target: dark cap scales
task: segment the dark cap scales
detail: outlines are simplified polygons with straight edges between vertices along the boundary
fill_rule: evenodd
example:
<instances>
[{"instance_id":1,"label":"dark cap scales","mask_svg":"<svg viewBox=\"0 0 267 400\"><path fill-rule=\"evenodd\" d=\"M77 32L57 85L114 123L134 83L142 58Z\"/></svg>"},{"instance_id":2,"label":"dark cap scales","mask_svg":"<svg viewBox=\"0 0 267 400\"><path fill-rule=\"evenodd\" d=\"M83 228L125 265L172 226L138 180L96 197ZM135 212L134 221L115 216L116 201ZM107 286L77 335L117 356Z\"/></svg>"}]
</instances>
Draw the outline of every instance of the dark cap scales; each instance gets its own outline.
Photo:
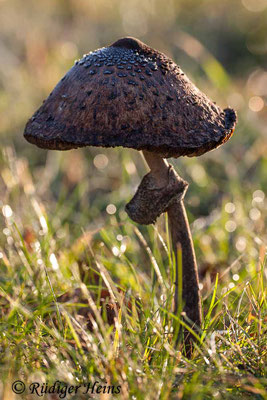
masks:
<instances>
[{"instance_id":1,"label":"dark cap scales","mask_svg":"<svg viewBox=\"0 0 267 400\"><path fill-rule=\"evenodd\" d=\"M26 125L24 135L27 140L43 148L62 150L86 146L114 147L119 146L155 152L163 157L197 156L219 146L230 138L234 130L236 122L236 112L231 109L222 110L208 99L189 79L171 59L134 38L123 38L109 46L97 50L86 55L74 65L58 84L50 95Z\"/></svg>"}]
</instances>

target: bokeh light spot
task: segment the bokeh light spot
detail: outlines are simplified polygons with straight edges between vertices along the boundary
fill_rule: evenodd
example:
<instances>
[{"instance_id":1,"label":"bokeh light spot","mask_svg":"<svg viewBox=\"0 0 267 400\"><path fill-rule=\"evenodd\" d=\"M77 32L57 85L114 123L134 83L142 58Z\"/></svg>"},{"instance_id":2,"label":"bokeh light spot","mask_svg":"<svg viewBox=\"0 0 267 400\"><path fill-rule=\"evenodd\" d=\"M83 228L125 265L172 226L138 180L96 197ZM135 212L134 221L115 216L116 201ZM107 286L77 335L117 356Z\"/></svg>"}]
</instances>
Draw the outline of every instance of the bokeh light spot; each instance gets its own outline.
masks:
<instances>
[{"instance_id":1,"label":"bokeh light spot","mask_svg":"<svg viewBox=\"0 0 267 400\"><path fill-rule=\"evenodd\" d=\"M251 111L255 112L259 112L263 109L264 105L264 100L259 96L254 96L249 99L249 107Z\"/></svg>"},{"instance_id":2,"label":"bokeh light spot","mask_svg":"<svg viewBox=\"0 0 267 400\"><path fill-rule=\"evenodd\" d=\"M243 252L246 248L247 242L245 237L241 236L237 239L236 244L236 248L239 252Z\"/></svg>"},{"instance_id":3,"label":"bokeh light spot","mask_svg":"<svg viewBox=\"0 0 267 400\"><path fill-rule=\"evenodd\" d=\"M230 232L230 233L235 231L237 226L235 221L231 220L230 220L228 221L227 221L225 225L225 229L229 232Z\"/></svg>"},{"instance_id":4,"label":"bokeh light spot","mask_svg":"<svg viewBox=\"0 0 267 400\"><path fill-rule=\"evenodd\" d=\"M108 206L107 204L106 211L107 213L111 215L115 214L117 210L116 206L113 204L109 204Z\"/></svg>"},{"instance_id":5,"label":"bokeh light spot","mask_svg":"<svg viewBox=\"0 0 267 400\"><path fill-rule=\"evenodd\" d=\"M117 248L119 247L113 246L112 248L112 252L114 256L118 256L120 252L121 251Z\"/></svg>"},{"instance_id":6,"label":"bokeh light spot","mask_svg":"<svg viewBox=\"0 0 267 400\"><path fill-rule=\"evenodd\" d=\"M261 190L257 190L253 192L253 201L257 203L259 203L263 202L263 201L265 197L265 193Z\"/></svg>"},{"instance_id":7,"label":"bokeh light spot","mask_svg":"<svg viewBox=\"0 0 267 400\"><path fill-rule=\"evenodd\" d=\"M254 12L260 12L267 8L267 0L256 0L258 1L252 0L242 0L242 3L245 8L249 11Z\"/></svg>"},{"instance_id":8,"label":"bokeh light spot","mask_svg":"<svg viewBox=\"0 0 267 400\"><path fill-rule=\"evenodd\" d=\"M56 257L54 253L52 253L49 258L50 262L52 266L53 270L58 270L59 268L58 262Z\"/></svg>"},{"instance_id":9,"label":"bokeh light spot","mask_svg":"<svg viewBox=\"0 0 267 400\"><path fill-rule=\"evenodd\" d=\"M236 208L234 204L230 202L229 202L227 203L226 203L225 207L225 211L228 213L234 213Z\"/></svg>"},{"instance_id":10,"label":"bokeh light spot","mask_svg":"<svg viewBox=\"0 0 267 400\"><path fill-rule=\"evenodd\" d=\"M261 214L260 210L256 209L258 208L252 208L249 213L250 219L254 221L258 220L259 218L260 220Z\"/></svg>"},{"instance_id":11,"label":"bokeh light spot","mask_svg":"<svg viewBox=\"0 0 267 400\"><path fill-rule=\"evenodd\" d=\"M43 216L41 216L39 220L40 220L40 224L42 228L43 232L43 234L47 233L48 232L48 228L46 220L47 219Z\"/></svg>"},{"instance_id":12,"label":"bokeh light spot","mask_svg":"<svg viewBox=\"0 0 267 400\"><path fill-rule=\"evenodd\" d=\"M123 253L125 252L127 248L126 243L123 243L120 247L120 252Z\"/></svg>"},{"instance_id":13,"label":"bokeh light spot","mask_svg":"<svg viewBox=\"0 0 267 400\"><path fill-rule=\"evenodd\" d=\"M234 281L238 281L240 277L239 276L238 274L234 274L232 278L233 278Z\"/></svg>"},{"instance_id":14,"label":"bokeh light spot","mask_svg":"<svg viewBox=\"0 0 267 400\"><path fill-rule=\"evenodd\" d=\"M9 218L12 216L13 212L10 206L8 205L4 205L2 208L2 212L4 216L4 217Z\"/></svg>"},{"instance_id":15,"label":"bokeh light spot","mask_svg":"<svg viewBox=\"0 0 267 400\"><path fill-rule=\"evenodd\" d=\"M97 154L94 158L93 162L96 168L101 170L107 167L109 161L107 156L103 154Z\"/></svg>"}]
</instances>

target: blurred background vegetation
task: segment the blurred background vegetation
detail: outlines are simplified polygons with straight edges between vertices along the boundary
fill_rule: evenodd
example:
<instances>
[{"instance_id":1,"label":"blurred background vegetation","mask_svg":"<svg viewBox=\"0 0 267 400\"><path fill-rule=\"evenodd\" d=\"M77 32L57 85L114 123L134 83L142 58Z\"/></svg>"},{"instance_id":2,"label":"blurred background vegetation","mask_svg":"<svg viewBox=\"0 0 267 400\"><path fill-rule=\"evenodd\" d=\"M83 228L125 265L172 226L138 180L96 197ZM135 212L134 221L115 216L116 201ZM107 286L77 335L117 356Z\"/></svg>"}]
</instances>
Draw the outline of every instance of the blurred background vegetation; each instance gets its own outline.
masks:
<instances>
[{"instance_id":1,"label":"blurred background vegetation","mask_svg":"<svg viewBox=\"0 0 267 400\"><path fill-rule=\"evenodd\" d=\"M124 211L125 203L129 201L146 170L140 154L134 150L90 148L61 152L40 150L26 142L23 137L24 124L76 60L85 53L108 44L123 36L134 36L172 57L199 88L222 107L232 106L238 112L238 124L232 139L220 148L198 158L170 159L181 176L190 183L185 202L189 214L201 277L201 287L206 313L216 273L220 273L219 295L224 295L229 289L234 291L228 305L237 305L237 296L242 296L245 282L255 277L265 260L267 236L266 228L267 138L267 0L165 0L37 0L0 0L0 209L0 260L3 264L1 282L10 296L21 298L25 305L36 306L35 292L31 287L21 290L19 286L32 281L23 274L33 276L41 297L46 294L52 302L49 286L45 279L39 281L23 255L27 248L21 248L22 237L37 269L46 264L56 296L62 293L77 279L77 262L91 263L84 256L79 237L91 243L93 249L118 284L125 289L139 290L135 283L135 269L144 287L143 299L147 307L146 316L150 311L150 291L155 283L154 274L149 278L151 266L144 243ZM168 255L159 244L157 228L166 241L165 220L161 217L155 227L138 227L154 254L163 274L168 262ZM13 342L15 355L20 346L10 335L6 345L7 350ZM244 313L242 318L248 328L253 322L253 315ZM254 300L245 300L245 311L253 313ZM221 329L228 317L224 317L223 321L215 318L213 324ZM142 390L150 390L152 399L151 387L144 385ZM29 339L36 347L34 335ZM13 357L7 356L8 364ZM15 281L16 289L10 284Z\"/></svg>"},{"instance_id":2,"label":"blurred background vegetation","mask_svg":"<svg viewBox=\"0 0 267 400\"><path fill-rule=\"evenodd\" d=\"M226 230L219 233L230 243L229 258L246 249L248 232L258 235L263 232L262 210L264 206L264 191L266 186L267 154L267 0L226 0L219 2L212 0L184 0L163 2L159 0L100 1L78 0L38 1L0 0L0 133L1 147L11 146L20 158L31 165L35 179L37 192L42 193L44 201L50 201L48 212L53 213L58 203L64 208L64 199L72 196L75 206L59 212L53 224L66 222L74 235L80 235L81 228L86 229L91 225L107 222L106 206L110 203L116 205L116 214L125 220L124 203L129 199L145 170L141 158L137 152L129 150L104 150L95 148L61 153L44 151L27 144L23 137L24 124L78 57L94 49L108 44L125 35L132 35L171 56L198 86L222 107L231 106L237 110L239 121L233 138L221 148L198 159L187 159L173 160L175 166L191 185L186 200L191 220L204 216L212 219L225 218ZM193 225L196 241L201 232L202 240L206 240L204 262L214 261L214 257L228 261L228 252L221 255L218 248L215 256L210 255L206 248L216 238L202 233L204 221L200 219ZM7 173L2 167L2 179L0 185L2 203L8 202L8 188L11 184ZM253 245L251 251L258 252L258 247ZM223 202L229 203L226 208L221 208ZM248 209L243 210L245 198Z\"/></svg>"}]
</instances>

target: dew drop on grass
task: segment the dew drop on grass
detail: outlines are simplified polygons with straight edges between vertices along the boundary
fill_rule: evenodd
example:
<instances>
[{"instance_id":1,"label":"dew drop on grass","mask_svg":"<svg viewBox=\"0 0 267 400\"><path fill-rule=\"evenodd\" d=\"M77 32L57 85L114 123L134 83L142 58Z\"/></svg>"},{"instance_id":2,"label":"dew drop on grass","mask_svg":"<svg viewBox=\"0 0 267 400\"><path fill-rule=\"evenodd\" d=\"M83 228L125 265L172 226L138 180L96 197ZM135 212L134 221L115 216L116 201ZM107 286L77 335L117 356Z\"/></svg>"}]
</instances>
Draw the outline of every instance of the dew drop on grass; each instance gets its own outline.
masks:
<instances>
[{"instance_id":1,"label":"dew drop on grass","mask_svg":"<svg viewBox=\"0 0 267 400\"><path fill-rule=\"evenodd\" d=\"M236 249L240 252L242 252L246 249L247 243L246 238L242 236L239 236L237 240L235 245Z\"/></svg>"},{"instance_id":2,"label":"dew drop on grass","mask_svg":"<svg viewBox=\"0 0 267 400\"><path fill-rule=\"evenodd\" d=\"M14 238L13 240L12 236L8 236L7 241L7 242L11 247L14 243Z\"/></svg>"},{"instance_id":3,"label":"dew drop on grass","mask_svg":"<svg viewBox=\"0 0 267 400\"><path fill-rule=\"evenodd\" d=\"M12 216L13 212L10 206L8 205L4 205L2 208L2 212L4 216L4 217L9 218Z\"/></svg>"},{"instance_id":4,"label":"dew drop on grass","mask_svg":"<svg viewBox=\"0 0 267 400\"><path fill-rule=\"evenodd\" d=\"M259 211L257 208L252 208L249 213L249 216L251 220L256 221L259 219L260 219L261 215L260 209Z\"/></svg>"},{"instance_id":5,"label":"dew drop on grass","mask_svg":"<svg viewBox=\"0 0 267 400\"><path fill-rule=\"evenodd\" d=\"M163 293L160 297L161 301L164 302L166 301L166 295L164 294Z\"/></svg>"},{"instance_id":6,"label":"dew drop on grass","mask_svg":"<svg viewBox=\"0 0 267 400\"><path fill-rule=\"evenodd\" d=\"M265 197L265 193L261 190L257 190L253 192L253 199L254 201L259 203L263 201Z\"/></svg>"},{"instance_id":7,"label":"dew drop on grass","mask_svg":"<svg viewBox=\"0 0 267 400\"><path fill-rule=\"evenodd\" d=\"M9 236L11 233L10 229L9 228L5 228L3 229L3 233L5 236Z\"/></svg>"},{"instance_id":8,"label":"dew drop on grass","mask_svg":"<svg viewBox=\"0 0 267 400\"><path fill-rule=\"evenodd\" d=\"M40 216L40 219L39 217L40 224L42 228L44 234L48 232L48 228L46 220L44 216Z\"/></svg>"},{"instance_id":9,"label":"dew drop on grass","mask_svg":"<svg viewBox=\"0 0 267 400\"><path fill-rule=\"evenodd\" d=\"M235 231L237 226L235 221L231 220L230 220L228 221L227 221L225 225L225 229L229 232L230 232L230 233Z\"/></svg>"},{"instance_id":10,"label":"dew drop on grass","mask_svg":"<svg viewBox=\"0 0 267 400\"><path fill-rule=\"evenodd\" d=\"M116 237L118 241L122 241L123 240L123 236L120 234L118 234L117 237Z\"/></svg>"},{"instance_id":11,"label":"dew drop on grass","mask_svg":"<svg viewBox=\"0 0 267 400\"><path fill-rule=\"evenodd\" d=\"M34 243L34 247L36 251L40 250L41 244L40 246L40 242L37 241Z\"/></svg>"},{"instance_id":12,"label":"dew drop on grass","mask_svg":"<svg viewBox=\"0 0 267 400\"><path fill-rule=\"evenodd\" d=\"M67 375L67 376L70 381L74 379L74 377L72 373L68 372Z\"/></svg>"},{"instance_id":13,"label":"dew drop on grass","mask_svg":"<svg viewBox=\"0 0 267 400\"><path fill-rule=\"evenodd\" d=\"M232 278L233 278L234 281L238 281L239 279L239 275L238 274L234 274Z\"/></svg>"},{"instance_id":14,"label":"dew drop on grass","mask_svg":"<svg viewBox=\"0 0 267 400\"><path fill-rule=\"evenodd\" d=\"M120 249L119 251L118 247L114 246L112 248L112 254L113 252L114 256L118 256L120 253Z\"/></svg>"},{"instance_id":15,"label":"dew drop on grass","mask_svg":"<svg viewBox=\"0 0 267 400\"><path fill-rule=\"evenodd\" d=\"M120 247L120 252L123 253L125 252L127 247L126 244L123 243Z\"/></svg>"},{"instance_id":16,"label":"dew drop on grass","mask_svg":"<svg viewBox=\"0 0 267 400\"><path fill-rule=\"evenodd\" d=\"M52 266L53 270L58 270L59 268L58 262L56 257L54 253L52 253L49 258L50 262Z\"/></svg>"},{"instance_id":17,"label":"dew drop on grass","mask_svg":"<svg viewBox=\"0 0 267 400\"><path fill-rule=\"evenodd\" d=\"M225 211L228 213L234 213L234 212L236 208L234 204L230 202L226 203L225 207Z\"/></svg>"},{"instance_id":18,"label":"dew drop on grass","mask_svg":"<svg viewBox=\"0 0 267 400\"><path fill-rule=\"evenodd\" d=\"M107 213L111 215L115 214L117 210L115 205L113 204L109 204L108 206L107 204L106 211Z\"/></svg>"}]
</instances>

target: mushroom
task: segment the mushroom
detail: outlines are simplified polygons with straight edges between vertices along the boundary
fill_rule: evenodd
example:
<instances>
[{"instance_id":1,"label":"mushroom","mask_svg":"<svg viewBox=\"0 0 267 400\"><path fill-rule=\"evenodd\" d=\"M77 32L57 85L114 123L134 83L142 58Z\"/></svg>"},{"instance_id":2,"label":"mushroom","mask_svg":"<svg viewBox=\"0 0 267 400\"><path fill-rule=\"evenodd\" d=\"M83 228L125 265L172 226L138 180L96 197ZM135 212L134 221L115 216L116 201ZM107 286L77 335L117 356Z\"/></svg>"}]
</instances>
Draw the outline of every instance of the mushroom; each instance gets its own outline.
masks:
<instances>
[{"instance_id":1,"label":"mushroom","mask_svg":"<svg viewBox=\"0 0 267 400\"><path fill-rule=\"evenodd\" d=\"M203 94L171 59L134 38L127 37L119 40L109 46L91 52L75 63L28 122L25 129L24 136L28 141L42 148L58 150L66 150L86 146L94 146L109 147L122 146L142 151L150 171L143 179L134 197L126 206L126 210L131 219L140 224L152 224L163 212L167 212L174 253L177 260L177 247L181 247L182 257L182 296L184 305L183 309L194 330L201 325L201 306L196 259L191 235L183 200L188 185L167 162L164 158L186 156L199 156L221 145L232 136L236 122L236 114L234 110L227 108L223 111ZM174 312L178 312L178 283L175 281Z\"/></svg>"}]
</instances>

